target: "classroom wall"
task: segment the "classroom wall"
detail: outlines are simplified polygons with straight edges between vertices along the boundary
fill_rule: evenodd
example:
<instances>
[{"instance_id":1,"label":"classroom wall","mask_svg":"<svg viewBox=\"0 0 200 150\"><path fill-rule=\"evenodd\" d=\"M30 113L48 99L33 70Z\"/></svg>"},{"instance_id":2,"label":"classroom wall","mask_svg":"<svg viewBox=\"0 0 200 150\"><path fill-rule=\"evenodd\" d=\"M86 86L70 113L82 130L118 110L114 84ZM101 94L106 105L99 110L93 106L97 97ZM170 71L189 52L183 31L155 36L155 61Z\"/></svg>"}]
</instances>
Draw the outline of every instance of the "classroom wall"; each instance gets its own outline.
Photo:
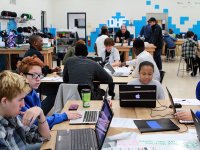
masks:
<instances>
[{"instance_id":1,"label":"classroom wall","mask_svg":"<svg viewBox=\"0 0 200 150\"><path fill-rule=\"evenodd\" d=\"M53 6L52 3L53 0L16 0L16 5L14 4L10 4L10 0L1 0L0 3L0 12L4 10L9 11L13 11L17 12L18 16L21 16L22 13L28 13L32 14L32 15L35 20L27 22L28 23L21 24L17 24L17 26L31 26L33 25L40 29L41 27L41 10L46 11L47 13L47 27L51 27L49 26L51 25L53 20L52 15L53 12L52 9ZM2 20L0 19L1 26L0 29L5 28L5 24L9 21L7 20Z\"/></svg>"}]
</instances>

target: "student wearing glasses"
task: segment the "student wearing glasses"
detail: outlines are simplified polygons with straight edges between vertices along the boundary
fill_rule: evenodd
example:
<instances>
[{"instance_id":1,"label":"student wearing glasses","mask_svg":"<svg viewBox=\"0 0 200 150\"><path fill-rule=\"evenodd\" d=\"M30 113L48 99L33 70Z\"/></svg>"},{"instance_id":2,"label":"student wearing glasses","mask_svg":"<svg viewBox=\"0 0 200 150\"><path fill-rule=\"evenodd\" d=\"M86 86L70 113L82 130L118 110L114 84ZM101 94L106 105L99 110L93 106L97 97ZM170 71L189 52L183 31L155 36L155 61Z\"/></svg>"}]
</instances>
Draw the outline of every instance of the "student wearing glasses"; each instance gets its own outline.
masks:
<instances>
[{"instance_id":1,"label":"student wearing glasses","mask_svg":"<svg viewBox=\"0 0 200 150\"><path fill-rule=\"evenodd\" d=\"M38 58L35 56L31 57L27 57L22 60L20 66L19 65L19 70L20 74L26 78L31 88L32 89L30 93L26 95L26 96L24 99L25 103L25 107L22 108L22 111L25 112L29 109L35 107L41 107L41 101L38 95L35 90L38 89L39 86L41 82L41 78L45 77L44 76L42 73L43 62ZM78 113L64 112L65 113L57 114L53 114L52 116L48 116L47 118L47 122L48 122L50 128L52 128L54 125L67 120L72 119L76 119L80 117L81 117ZM38 123L36 122L35 122L36 124Z\"/></svg>"},{"instance_id":2,"label":"student wearing glasses","mask_svg":"<svg viewBox=\"0 0 200 150\"><path fill-rule=\"evenodd\" d=\"M24 103L24 98L27 93L31 90L29 86L23 77L15 73L9 71L5 71L0 74L0 150L16 150L20 149L21 150L30 149L30 144L37 147L33 147L31 148L39 149L40 144L46 139L50 139L50 131L44 114L41 108L36 106L30 109L25 112L21 112L21 108L25 106ZM38 123L38 126L35 126L33 123L36 119ZM41 143L36 146L35 143ZM19 114L23 116L21 118Z\"/></svg>"}]
</instances>

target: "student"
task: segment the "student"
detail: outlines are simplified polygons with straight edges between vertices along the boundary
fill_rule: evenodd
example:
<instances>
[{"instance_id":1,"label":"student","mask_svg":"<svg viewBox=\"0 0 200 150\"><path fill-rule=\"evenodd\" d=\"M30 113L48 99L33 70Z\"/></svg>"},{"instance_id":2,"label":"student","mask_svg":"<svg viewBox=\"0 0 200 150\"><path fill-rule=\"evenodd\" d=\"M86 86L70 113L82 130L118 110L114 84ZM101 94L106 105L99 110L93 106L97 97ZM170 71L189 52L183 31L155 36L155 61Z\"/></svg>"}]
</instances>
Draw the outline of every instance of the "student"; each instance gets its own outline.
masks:
<instances>
[{"instance_id":1,"label":"student","mask_svg":"<svg viewBox=\"0 0 200 150\"><path fill-rule=\"evenodd\" d=\"M140 32L139 38L140 37L144 37L145 39L144 40L145 42L149 42L150 37L151 33L151 27L148 21L148 24L143 26Z\"/></svg>"},{"instance_id":2,"label":"student","mask_svg":"<svg viewBox=\"0 0 200 150\"><path fill-rule=\"evenodd\" d=\"M101 50L104 50L105 48L104 42L106 38L108 38L109 33L108 30L107 26L103 26L101 29L101 34L96 40L94 48L97 55L98 57L101 53Z\"/></svg>"},{"instance_id":3,"label":"student","mask_svg":"<svg viewBox=\"0 0 200 150\"><path fill-rule=\"evenodd\" d=\"M106 49L101 50L101 52L99 56L102 57L103 60L105 64L109 62L112 65L110 66L117 67L121 65L119 52L114 46L113 48L114 44L115 44L113 39L111 38L106 38L104 42L105 48Z\"/></svg>"},{"instance_id":4,"label":"student","mask_svg":"<svg viewBox=\"0 0 200 150\"><path fill-rule=\"evenodd\" d=\"M66 62L66 61L69 57L73 57L75 54L75 46L78 44L85 44L85 41L81 40L79 40L74 44L75 45L68 48L66 53L62 61L63 66Z\"/></svg>"},{"instance_id":5,"label":"student","mask_svg":"<svg viewBox=\"0 0 200 150\"><path fill-rule=\"evenodd\" d=\"M200 81L199 81L196 88L196 97L199 101L200 99Z\"/></svg>"},{"instance_id":6,"label":"student","mask_svg":"<svg viewBox=\"0 0 200 150\"><path fill-rule=\"evenodd\" d=\"M41 108L37 106L30 109L24 113L20 112L20 110L24 105L24 98L26 94L30 91L30 88L23 77L17 74L7 71L3 71L5 72L0 73L0 149L5 150L12 150L17 149L24 150L27 148L27 144L32 144L36 143L41 142L46 139L50 139L50 132L49 127L46 121L46 119ZM36 119L38 123L38 127L33 124ZM23 115L23 117L19 117L19 113Z\"/></svg>"},{"instance_id":7,"label":"student","mask_svg":"<svg viewBox=\"0 0 200 150\"><path fill-rule=\"evenodd\" d=\"M38 95L35 90L38 89L39 86L41 82L41 78L43 78L42 70L43 64L43 63L40 59L35 56L32 57L26 57L21 61L21 65L19 66L19 70L20 74L26 78L31 88L31 92L28 93L24 99L25 103L25 105L22 109L23 112L25 112L29 109L36 106L38 107L45 106L41 105L41 100L40 100ZM77 113L66 112L59 114L54 114L51 116L49 116L46 118L50 128L52 128L54 125L70 119L76 119L80 117L81 116Z\"/></svg>"},{"instance_id":8,"label":"student","mask_svg":"<svg viewBox=\"0 0 200 150\"><path fill-rule=\"evenodd\" d=\"M127 84L130 85L156 85L156 92L157 96L156 97L157 99L161 99L164 100L165 98L163 89L161 83L153 79L154 66L151 62L145 61L141 63L140 62L139 69L139 76L140 76L139 78L132 81Z\"/></svg>"},{"instance_id":9,"label":"student","mask_svg":"<svg viewBox=\"0 0 200 150\"><path fill-rule=\"evenodd\" d=\"M140 39L135 39L134 43L133 44L133 51L137 57L137 58L130 61L127 61L121 65L130 65L134 67L135 68L132 74L133 76L138 78L139 76L139 66L141 62L147 61L151 62L154 66L153 79L154 79L158 81L160 81L160 73L156 64L151 54L145 50L144 42Z\"/></svg>"},{"instance_id":10,"label":"student","mask_svg":"<svg viewBox=\"0 0 200 150\"><path fill-rule=\"evenodd\" d=\"M130 33L127 29L126 25L124 24L122 24L121 27L122 28L118 31L117 32L115 36L115 42L118 43L123 43L121 42L126 43L130 40L131 36L130 38Z\"/></svg>"},{"instance_id":11,"label":"student","mask_svg":"<svg viewBox=\"0 0 200 150\"><path fill-rule=\"evenodd\" d=\"M94 87L93 81L99 81L104 83L111 84L113 83L113 79L112 78L100 65L93 61L87 58L88 53L86 45L82 44L80 44L75 47L75 56L68 59L65 64L63 72L63 79L64 83L79 84L86 84L90 86L92 90L92 99L96 100L98 99L102 99L102 96L105 94L103 93L101 94L99 89L95 88ZM109 87L109 95L113 96L114 94L114 89L113 87Z\"/></svg>"}]
</instances>

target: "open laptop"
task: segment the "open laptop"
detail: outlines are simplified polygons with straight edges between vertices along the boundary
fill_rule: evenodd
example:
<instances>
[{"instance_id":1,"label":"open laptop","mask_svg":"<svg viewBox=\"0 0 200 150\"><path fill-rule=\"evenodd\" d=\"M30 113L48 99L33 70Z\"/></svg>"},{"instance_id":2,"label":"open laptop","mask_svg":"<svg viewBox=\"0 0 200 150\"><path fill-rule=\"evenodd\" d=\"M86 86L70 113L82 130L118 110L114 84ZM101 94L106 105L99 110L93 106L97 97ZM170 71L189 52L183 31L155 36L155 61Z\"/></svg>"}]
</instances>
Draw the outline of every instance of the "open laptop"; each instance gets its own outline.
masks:
<instances>
[{"instance_id":1,"label":"open laptop","mask_svg":"<svg viewBox=\"0 0 200 150\"><path fill-rule=\"evenodd\" d=\"M119 89L120 105L122 107L148 107L152 108L156 107L156 85L119 85Z\"/></svg>"},{"instance_id":2,"label":"open laptop","mask_svg":"<svg viewBox=\"0 0 200 150\"><path fill-rule=\"evenodd\" d=\"M110 125L111 122L113 117L113 113L109 105L107 100L104 100L104 102L101 110L99 114L97 122L95 126L95 129L89 128L82 129L64 130L59 130L57 134L57 136L56 149L61 150L99 150L101 149L107 133L109 129Z\"/></svg>"},{"instance_id":3,"label":"open laptop","mask_svg":"<svg viewBox=\"0 0 200 150\"><path fill-rule=\"evenodd\" d=\"M181 111L181 109L176 109L175 106L173 99L173 98L167 87L166 88L167 92L172 106L173 111L174 115L177 111ZM186 124L190 124L195 123L191 120L192 121L180 120L179 120L179 123Z\"/></svg>"},{"instance_id":4,"label":"open laptop","mask_svg":"<svg viewBox=\"0 0 200 150\"><path fill-rule=\"evenodd\" d=\"M126 67L119 68L115 69L108 63L104 65L106 66L105 67L110 71L113 76L115 76L128 77L130 75L131 71L131 69Z\"/></svg>"},{"instance_id":5,"label":"open laptop","mask_svg":"<svg viewBox=\"0 0 200 150\"><path fill-rule=\"evenodd\" d=\"M102 66L103 65L103 61L102 57L98 57L94 56L96 57L87 57L87 58L96 62Z\"/></svg>"},{"instance_id":6,"label":"open laptop","mask_svg":"<svg viewBox=\"0 0 200 150\"><path fill-rule=\"evenodd\" d=\"M197 134L197 137L200 143L200 119L196 116L192 110L191 111L191 112L194 123Z\"/></svg>"},{"instance_id":7,"label":"open laptop","mask_svg":"<svg viewBox=\"0 0 200 150\"><path fill-rule=\"evenodd\" d=\"M97 121L99 115L99 111L97 110L90 110L86 111L82 110L83 111L76 111L82 115L82 117L74 120L70 120L69 124L71 125L75 124L73 125L82 124L95 124ZM104 100L107 99L108 93L108 88L107 88L105 93Z\"/></svg>"}]
</instances>

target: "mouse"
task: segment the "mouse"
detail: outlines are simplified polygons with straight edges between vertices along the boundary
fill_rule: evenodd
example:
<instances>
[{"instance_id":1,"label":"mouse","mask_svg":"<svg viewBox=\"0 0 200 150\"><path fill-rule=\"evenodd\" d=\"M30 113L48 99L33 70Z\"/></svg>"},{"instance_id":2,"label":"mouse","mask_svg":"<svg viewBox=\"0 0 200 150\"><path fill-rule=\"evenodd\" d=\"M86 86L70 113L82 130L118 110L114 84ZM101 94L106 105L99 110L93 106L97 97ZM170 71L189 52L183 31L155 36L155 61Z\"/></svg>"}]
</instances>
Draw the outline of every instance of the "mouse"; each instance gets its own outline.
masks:
<instances>
[{"instance_id":1,"label":"mouse","mask_svg":"<svg viewBox=\"0 0 200 150\"><path fill-rule=\"evenodd\" d=\"M174 107L177 108L182 108L182 105L179 103L174 103ZM172 108L172 105L170 105L169 108Z\"/></svg>"}]
</instances>

